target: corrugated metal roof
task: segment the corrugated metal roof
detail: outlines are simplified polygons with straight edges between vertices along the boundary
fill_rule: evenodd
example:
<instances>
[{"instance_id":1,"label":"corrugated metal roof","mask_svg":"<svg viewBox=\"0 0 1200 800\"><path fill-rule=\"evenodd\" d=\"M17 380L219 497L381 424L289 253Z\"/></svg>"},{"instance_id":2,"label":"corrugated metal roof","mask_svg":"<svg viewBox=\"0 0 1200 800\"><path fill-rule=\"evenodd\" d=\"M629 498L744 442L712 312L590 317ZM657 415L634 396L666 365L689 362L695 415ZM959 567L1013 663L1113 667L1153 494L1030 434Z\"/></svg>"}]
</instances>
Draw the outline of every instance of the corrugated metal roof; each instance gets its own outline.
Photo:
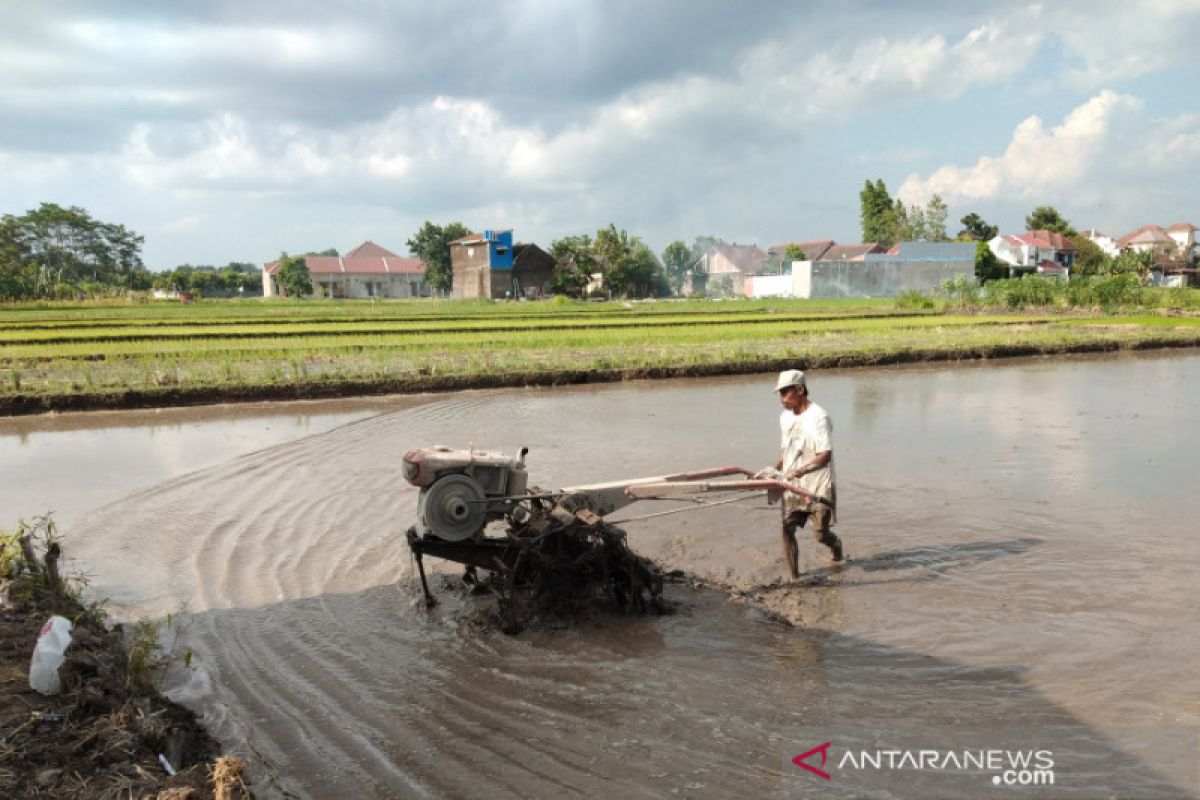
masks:
<instances>
[{"instance_id":1,"label":"corrugated metal roof","mask_svg":"<svg viewBox=\"0 0 1200 800\"><path fill-rule=\"evenodd\" d=\"M966 259L974 260L976 251L976 244L972 242L900 242L894 249L896 253L882 254L869 254L865 256L865 260L882 260L886 256L891 256L886 260L917 261L954 261Z\"/></svg>"}]
</instances>

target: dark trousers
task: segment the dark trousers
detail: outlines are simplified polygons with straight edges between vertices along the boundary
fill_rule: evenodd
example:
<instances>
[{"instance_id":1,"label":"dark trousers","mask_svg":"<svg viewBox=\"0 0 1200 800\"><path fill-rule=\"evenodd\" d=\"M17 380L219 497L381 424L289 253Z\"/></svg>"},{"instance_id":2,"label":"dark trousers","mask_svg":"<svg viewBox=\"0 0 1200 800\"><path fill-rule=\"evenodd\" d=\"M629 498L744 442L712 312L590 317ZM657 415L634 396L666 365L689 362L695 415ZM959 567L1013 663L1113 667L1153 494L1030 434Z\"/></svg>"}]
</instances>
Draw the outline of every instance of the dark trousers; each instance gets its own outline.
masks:
<instances>
[{"instance_id":1,"label":"dark trousers","mask_svg":"<svg viewBox=\"0 0 1200 800\"><path fill-rule=\"evenodd\" d=\"M838 537L831 531L831 525L834 518L834 508L822 502L816 502L810 511L799 510L784 514L782 519L781 538L785 560L791 579L795 580L799 577L798 564L798 547L796 539L796 531L805 526L808 521L812 519L812 531L816 540L830 548L836 558L842 558L834 548L840 544Z\"/></svg>"}]
</instances>

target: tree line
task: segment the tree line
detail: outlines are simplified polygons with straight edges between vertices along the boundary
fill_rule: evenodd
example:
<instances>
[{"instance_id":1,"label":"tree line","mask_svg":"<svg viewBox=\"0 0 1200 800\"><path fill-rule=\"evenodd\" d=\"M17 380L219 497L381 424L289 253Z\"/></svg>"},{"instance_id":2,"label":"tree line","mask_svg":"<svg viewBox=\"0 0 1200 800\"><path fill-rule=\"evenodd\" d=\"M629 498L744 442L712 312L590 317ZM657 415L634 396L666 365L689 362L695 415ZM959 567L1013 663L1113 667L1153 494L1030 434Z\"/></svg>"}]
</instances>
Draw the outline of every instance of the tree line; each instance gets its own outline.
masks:
<instances>
[{"instance_id":1,"label":"tree line","mask_svg":"<svg viewBox=\"0 0 1200 800\"><path fill-rule=\"evenodd\" d=\"M71 299L154 289L212 295L256 295L261 293L261 268L248 262L231 262L223 267L184 264L160 273L148 271L140 258L144 237L120 224L95 219L84 208L44 203L20 216L7 214L0 217L0 300ZM615 297L664 297L680 291L687 275L711 247L727 243L714 236L697 236L690 245L681 240L672 241L659 256L637 235L610 224L593 234L569 235L553 241L548 250L557 262L550 290L569 296L581 296L598 286L592 276L601 275L604 295ZM950 241L947 225L948 207L936 193L924 205L908 204L891 197L883 180L867 180L859 196L862 240L888 247L900 241ZM1073 274L1090 275L1135 272L1145 275L1155 263L1148 253L1125 253L1112 259L1088 238L1080 236L1053 206L1038 206L1025 220L1028 230L1046 229L1067 236L1079 248ZM472 232L461 221L440 225L428 221L406 241L410 253L426 263L426 281L435 292L446 294L452 289L450 242ZM956 240L977 242L976 273L983 280L1006 275L1006 269L986 245L999 231L973 211L962 218ZM311 279L303 258L310 255L338 255L333 248L297 256L281 255L277 279L291 297L312 293ZM784 253L770 253L762 271L783 273L788 263L806 256L791 244ZM709 293L721 293L719 280L708 286Z\"/></svg>"},{"instance_id":2,"label":"tree line","mask_svg":"<svg viewBox=\"0 0 1200 800\"><path fill-rule=\"evenodd\" d=\"M184 264L166 272L152 272L145 267L140 254L145 238L120 224L95 219L86 209L76 206L66 207L44 202L39 207L20 215L6 214L0 217L0 300L76 299L123 295L128 292L144 292L155 289L213 295L252 295L261 293L261 270L257 265L245 262L231 262L223 267Z\"/></svg>"},{"instance_id":3,"label":"tree line","mask_svg":"<svg viewBox=\"0 0 1200 800\"><path fill-rule=\"evenodd\" d=\"M142 236L120 225L95 219L84 209L74 206L67 208L51 203L42 203L39 207L19 216L7 214L0 217L0 300L52 298L64 299L101 294L114 289L133 290L149 288L151 278L141 259Z\"/></svg>"}]
</instances>

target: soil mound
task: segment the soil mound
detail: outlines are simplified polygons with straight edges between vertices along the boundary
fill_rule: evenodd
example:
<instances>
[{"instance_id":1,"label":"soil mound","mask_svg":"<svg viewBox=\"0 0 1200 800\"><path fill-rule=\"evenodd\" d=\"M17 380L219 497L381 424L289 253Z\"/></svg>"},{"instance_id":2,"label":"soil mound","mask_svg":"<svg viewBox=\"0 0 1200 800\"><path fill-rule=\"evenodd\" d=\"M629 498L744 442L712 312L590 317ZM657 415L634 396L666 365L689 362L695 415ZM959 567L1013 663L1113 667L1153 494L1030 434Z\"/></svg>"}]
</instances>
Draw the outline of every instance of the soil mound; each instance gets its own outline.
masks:
<instances>
[{"instance_id":1,"label":"soil mound","mask_svg":"<svg viewBox=\"0 0 1200 800\"><path fill-rule=\"evenodd\" d=\"M32 548L27 540L21 544L26 558L6 558L9 577L0 579L0 797L107 798L219 798L226 800L252 797L241 775L243 763L235 757L219 758L220 749L192 712L162 696L141 671L125 645L122 626L108 626L100 608L84 606L56 574L57 545L52 546L54 555L45 565L29 563ZM46 697L28 687L30 657L44 623L54 613L72 620L71 642L59 672L62 692Z\"/></svg>"}]
</instances>

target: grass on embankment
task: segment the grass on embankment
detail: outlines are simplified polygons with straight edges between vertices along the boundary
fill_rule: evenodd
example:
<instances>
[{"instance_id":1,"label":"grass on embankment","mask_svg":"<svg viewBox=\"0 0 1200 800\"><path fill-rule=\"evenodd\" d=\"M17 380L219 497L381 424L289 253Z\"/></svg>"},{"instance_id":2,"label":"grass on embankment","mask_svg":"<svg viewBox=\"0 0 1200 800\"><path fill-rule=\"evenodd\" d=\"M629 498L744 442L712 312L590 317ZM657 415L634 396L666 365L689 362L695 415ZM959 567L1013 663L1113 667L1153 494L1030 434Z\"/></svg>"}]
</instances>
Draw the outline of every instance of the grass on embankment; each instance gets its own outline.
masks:
<instances>
[{"instance_id":1,"label":"grass on embankment","mask_svg":"<svg viewBox=\"0 0 1200 800\"><path fill-rule=\"evenodd\" d=\"M41 310L33 338L19 337L23 315L0 311L0 413L23 413L50 409L116 407L249 399L317 397L475 387L758 372L787 366L824 367L1037 354L1200 345L1200 318L1146 315L1081 317L1044 312L948 314L936 308L918 313L888 310L880 301L752 301L609 304L420 302L309 304L235 301L211 308L199 303L190 318L171 305L156 319L157 306L135 307L108 336L98 317L112 314L112 307ZM61 314L60 322L86 326L93 339L44 328L52 313ZM274 315L279 308L296 309L298 314L263 324L264 311Z\"/></svg>"}]
</instances>

